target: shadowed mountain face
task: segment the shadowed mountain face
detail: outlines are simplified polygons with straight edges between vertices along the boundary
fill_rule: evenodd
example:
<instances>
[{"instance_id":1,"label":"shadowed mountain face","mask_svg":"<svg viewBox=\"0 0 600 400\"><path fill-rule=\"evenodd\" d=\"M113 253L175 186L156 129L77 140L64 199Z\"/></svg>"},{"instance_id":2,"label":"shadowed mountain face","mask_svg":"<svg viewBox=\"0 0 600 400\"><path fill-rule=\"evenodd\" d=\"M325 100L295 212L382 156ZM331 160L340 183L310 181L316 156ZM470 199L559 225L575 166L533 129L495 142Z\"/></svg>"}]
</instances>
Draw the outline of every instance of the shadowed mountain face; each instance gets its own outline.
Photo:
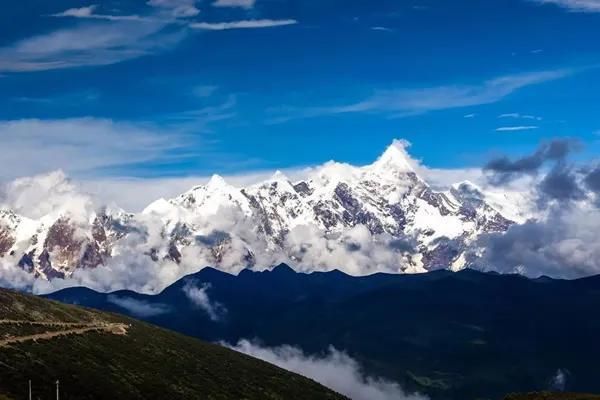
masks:
<instances>
[{"instance_id":1,"label":"shadowed mountain face","mask_svg":"<svg viewBox=\"0 0 600 400\"><path fill-rule=\"evenodd\" d=\"M407 389L427 393L434 399L500 398L507 393L551 389L557 373L565 374L564 385L569 391L600 392L597 370L600 351L597 341L600 334L600 320L594 317L600 307L600 277L569 281L544 278L533 280L513 275L486 274L468 270L456 273L440 271L419 275L394 275L378 274L366 277L352 277L339 272L298 274L284 264L269 272L254 272L247 270L235 276L209 268L180 280L159 294L152 296L123 291L106 295L82 288L67 289L48 296L54 299L132 315L177 331L211 341L224 340L234 344L241 339L258 339L264 346L294 345L309 353L322 353L332 346L347 353L363 365L367 373L397 381Z\"/></svg>"},{"instance_id":2,"label":"shadowed mountain face","mask_svg":"<svg viewBox=\"0 0 600 400\"><path fill-rule=\"evenodd\" d=\"M33 399L54 399L55 382L60 379L61 399L232 399L282 399L305 398L318 399L342 399L343 397L310 380L266 363L219 346L204 342L127 318L98 311L94 311L0 289L0 399L27 399L27 383L30 378L33 384Z\"/></svg>"}]
</instances>

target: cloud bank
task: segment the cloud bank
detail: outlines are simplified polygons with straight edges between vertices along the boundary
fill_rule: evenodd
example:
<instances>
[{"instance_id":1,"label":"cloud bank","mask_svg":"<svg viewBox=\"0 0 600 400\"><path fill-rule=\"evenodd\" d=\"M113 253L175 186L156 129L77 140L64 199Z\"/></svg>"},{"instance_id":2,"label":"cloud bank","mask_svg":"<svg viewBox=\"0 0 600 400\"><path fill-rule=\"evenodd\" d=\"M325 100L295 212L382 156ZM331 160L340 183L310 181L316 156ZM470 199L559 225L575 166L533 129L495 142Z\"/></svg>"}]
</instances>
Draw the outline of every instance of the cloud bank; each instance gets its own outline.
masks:
<instances>
[{"instance_id":1,"label":"cloud bank","mask_svg":"<svg viewBox=\"0 0 600 400\"><path fill-rule=\"evenodd\" d=\"M483 235L478 242L484 254L476 263L483 268L506 273L519 273L533 277L543 275L566 278L577 278L600 273L600 242L597 237L598 227L600 223L600 211L598 199L598 178L600 174L597 166L578 166L569 162L568 156L581 146L569 138L543 143L533 154L514 160L504 157L490 161L485 168L492 183L499 184L527 175L541 175L532 189L542 218L511 226L506 233ZM541 168L550 168L545 172Z\"/></svg>"},{"instance_id":2,"label":"cloud bank","mask_svg":"<svg viewBox=\"0 0 600 400\"><path fill-rule=\"evenodd\" d=\"M321 356L313 356L305 354L299 349L291 346L284 346L273 348L264 347L243 339L234 346L228 346L233 349L312 379L333 390L354 400L424 400L428 398L419 394L406 394L398 384L381 378L366 376L357 361L343 352L330 348L327 353Z\"/></svg>"}]
</instances>

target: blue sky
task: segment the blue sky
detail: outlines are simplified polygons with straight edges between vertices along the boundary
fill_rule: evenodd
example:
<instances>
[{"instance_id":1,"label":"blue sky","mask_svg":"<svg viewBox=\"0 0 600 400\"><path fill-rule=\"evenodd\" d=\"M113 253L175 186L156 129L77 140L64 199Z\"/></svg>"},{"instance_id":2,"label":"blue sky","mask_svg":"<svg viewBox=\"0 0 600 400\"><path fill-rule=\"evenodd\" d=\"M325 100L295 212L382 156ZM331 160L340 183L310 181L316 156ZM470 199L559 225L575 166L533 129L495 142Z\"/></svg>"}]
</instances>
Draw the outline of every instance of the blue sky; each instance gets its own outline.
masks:
<instances>
[{"instance_id":1,"label":"blue sky","mask_svg":"<svg viewBox=\"0 0 600 400\"><path fill-rule=\"evenodd\" d=\"M586 145L579 158L593 159L600 149L600 0L522 0L472 1L244 0L57 1L27 0L4 5L0 18L0 134L5 144L0 156L10 178L60 168L76 176L126 176L130 177L201 176L213 173L231 174L314 165L331 159L358 164L371 163L395 137L412 142L411 153L432 168L458 168L481 165L498 153L519 154L529 152L545 139L568 136L578 138Z\"/></svg>"}]
</instances>

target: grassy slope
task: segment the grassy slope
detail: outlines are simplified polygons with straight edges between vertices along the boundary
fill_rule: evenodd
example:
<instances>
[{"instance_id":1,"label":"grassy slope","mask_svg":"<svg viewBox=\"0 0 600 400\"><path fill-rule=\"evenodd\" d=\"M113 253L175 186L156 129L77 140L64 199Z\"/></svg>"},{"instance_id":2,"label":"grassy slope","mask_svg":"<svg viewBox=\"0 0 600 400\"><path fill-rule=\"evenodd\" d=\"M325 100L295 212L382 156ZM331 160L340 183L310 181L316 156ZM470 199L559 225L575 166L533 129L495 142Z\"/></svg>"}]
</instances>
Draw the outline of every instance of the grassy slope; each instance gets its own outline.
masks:
<instances>
[{"instance_id":1,"label":"grassy slope","mask_svg":"<svg viewBox=\"0 0 600 400\"><path fill-rule=\"evenodd\" d=\"M50 339L45 341L21 343L0 348L0 392L10 398L26 398L27 380L33 379L34 398L52 398L55 380L60 379L62 399L223 399L336 399L343 398L312 381L257 360L215 345L209 344L146 324L117 316L62 304L0 289L0 319L72 322L88 322L100 320L107 322L123 322L131 325L126 335L114 335L102 332L93 332ZM0 324L0 338L9 332L7 326ZM10 335L15 335L15 325L11 325Z\"/></svg>"}]
</instances>

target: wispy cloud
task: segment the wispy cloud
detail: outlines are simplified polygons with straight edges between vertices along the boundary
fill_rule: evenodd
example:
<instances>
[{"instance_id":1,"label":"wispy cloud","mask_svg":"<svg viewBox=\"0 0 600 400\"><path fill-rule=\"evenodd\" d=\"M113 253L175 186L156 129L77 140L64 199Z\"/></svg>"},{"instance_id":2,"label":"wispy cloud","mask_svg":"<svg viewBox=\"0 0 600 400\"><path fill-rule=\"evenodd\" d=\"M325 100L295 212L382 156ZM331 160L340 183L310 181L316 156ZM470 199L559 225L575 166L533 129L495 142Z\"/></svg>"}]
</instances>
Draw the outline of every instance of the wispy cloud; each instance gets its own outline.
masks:
<instances>
[{"instance_id":1,"label":"wispy cloud","mask_svg":"<svg viewBox=\"0 0 600 400\"><path fill-rule=\"evenodd\" d=\"M253 29L277 27L297 24L298 20L290 19L275 20L269 19L245 20L225 22L201 22L191 23L189 26L194 29L211 30L215 31L237 29Z\"/></svg>"},{"instance_id":2,"label":"wispy cloud","mask_svg":"<svg viewBox=\"0 0 600 400\"><path fill-rule=\"evenodd\" d=\"M171 16L175 18L184 18L197 16L201 11L196 7L196 0L149 0L147 3L149 6L154 7L165 12Z\"/></svg>"},{"instance_id":3,"label":"wispy cloud","mask_svg":"<svg viewBox=\"0 0 600 400\"><path fill-rule=\"evenodd\" d=\"M65 11L49 15L52 17L66 17L88 19L97 19L113 21L137 21L145 19L137 15L120 15L98 14L93 13L97 9L97 5L91 5L84 7L67 9Z\"/></svg>"},{"instance_id":4,"label":"wispy cloud","mask_svg":"<svg viewBox=\"0 0 600 400\"><path fill-rule=\"evenodd\" d=\"M60 13L52 14L52 16L63 17L70 17L83 18L91 16L97 7L97 5L84 6L86 7L74 8L68 9Z\"/></svg>"},{"instance_id":5,"label":"wispy cloud","mask_svg":"<svg viewBox=\"0 0 600 400\"><path fill-rule=\"evenodd\" d=\"M105 170L129 164L156 162L165 162L189 153L188 146L193 143L195 147L200 148L201 139L196 135L190 136L176 130L166 131L155 127L93 118L79 118L75 119L56 119L52 120L30 119L0 121L0 135L4 144L0 147L0 165L20 165L19 169L3 169L0 173L0 177L6 178L37 174L69 166L69 173L87 174L97 170ZM27 163L23 163L24 154L28 159Z\"/></svg>"},{"instance_id":6,"label":"wispy cloud","mask_svg":"<svg viewBox=\"0 0 600 400\"><path fill-rule=\"evenodd\" d=\"M375 26L371 27L371 30L377 31L388 32L393 32L393 29L387 28L388 27L378 26Z\"/></svg>"},{"instance_id":7,"label":"wispy cloud","mask_svg":"<svg viewBox=\"0 0 600 400\"><path fill-rule=\"evenodd\" d=\"M126 310L130 313L135 316L144 318L157 316L168 313L171 311L170 307L164 304L158 303L152 303L128 297L123 297L114 295L110 295L107 299L108 302L116 305Z\"/></svg>"},{"instance_id":8,"label":"wispy cloud","mask_svg":"<svg viewBox=\"0 0 600 400\"><path fill-rule=\"evenodd\" d=\"M136 58L168 49L173 46L185 37L185 32L179 27L175 29L169 29L165 23L154 21L112 21L100 21L59 30L21 40L11 45L0 48L0 72L27 72L87 66L108 65Z\"/></svg>"},{"instance_id":9,"label":"wispy cloud","mask_svg":"<svg viewBox=\"0 0 600 400\"><path fill-rule=\"evenodd\" d=\"M574 12L595 13L600 12L600 0L529 0L542 4L551 4L559 6L569 10L569 11Z\"/></svg>"},{"instance_id":10,"label":"wispy cloud","mask_svg":"<svg viewBox=\"0 0 600 400\"><path fill-rule=\"evenodd\" d=\"M489 104L497 102L521 89L538 84L566 77L576 72L570 69L558 69L503 76L488 80L478 84L462 85L451 85L412 89L379 90L364 100L351 104L329 107L300 108L286 107L271 110L272 116L268 122L273 123L279 123L298 118L308 118L329 115L357 113L384 113L394 117L401 117L422 114L433 111Z\"/></svg>"},{"instance_id":11,"label":"wispy cloud","mask_svg":"<svg viewBox=\"0 0 600 400\"><path fill-rule=\"evenodd\" d=\"M189 18L199 15L200 11L196 6L196 0L147 0L147 11L141 15L116 15L99 12L100 5L92 5L69 9L49 15L47 17L92 20L69 28L61 29L22 39L4 47L0 47L0 73L32 72L90 66L110 65L171 49L194 30L209 30L218 31L234 29L253 29L292 25L298 22L293 19L256 19L219 22L195 22ZM218 7L240 7L249 9L253 7L255 0L220 0L213 4Z\"/></svg>"},{"instance_id":12,"label":"wispy cloud","mask_svg":"<svg viewBox=\"0 0 600 400\"><path fill-rule=\"evenodd\" d=\"M11 100L21 103L27 103L52 107L59 107L79 105L86 103L92 103L97 101L101 97L100 93L94 90L84 90L86 91L68 93L46 96L41 96L37 97L33 96L26 96L16 97Z\"/></svg>"},{"instance_id":13,"label":"wispy cloud","mask_svg":"<svg viewBox=\"0 0 600 400\"><path fill-rule=\"evenodd\" d=\"M192 281L186 283L182 289L187 298L194 306L204 310L212 321L217 321L221 320L227 311L220 303L212 301L209 297L208 292L211 288L211 284L205 284L199 285Z\"/></svg>"},{"instance_id":14,"label":"wispy cloud","mask_svg":"<svg viewBox=\"0 0 600 400\"><path fill-rule=\"evenodd\" d=\"M498 116L498 118L506 118L523 119L540 121L544 119L543 118L538 116L525 114L515 113L506 113Z\"/></svg>"},{"instance_id":15,"label":"wispy cloud","mask_svg":"<svg viewBox=\"0 0 600 400\"><path fill-rule=\"evenodd\" d=\"M496 129L496 131L501 132L520 131L530 130L534 130L540 128L537 126L510 126L506 127L500 127Z\"/></svg>"},{"instance_id":16,"label":"wispy cloud","mask_svg":"<svg viewBox=\"0 0 600 400\"><path fill-rule=\"evenodd\" d=\"M235 95L229 95L222 103L215 105L210 105L196 109L183 111L172 114L166 115L164 119L175 121L188 121L205 124L211 122L216 122L232 118L236 116L235 107L237 103L237 99Z\"/></svg>"},{"instance_id":17,"label":"wispy cloud","mask_svg":"<svg viewBox=\"0 0 600 400\"><path fill-rule=\"evenodd\" d=\"M218 7L236 7L240 8L249 9L253 8L255 4L255 0L218 0L213 3L213 6Z\"/></svg>"}]
</instances>

